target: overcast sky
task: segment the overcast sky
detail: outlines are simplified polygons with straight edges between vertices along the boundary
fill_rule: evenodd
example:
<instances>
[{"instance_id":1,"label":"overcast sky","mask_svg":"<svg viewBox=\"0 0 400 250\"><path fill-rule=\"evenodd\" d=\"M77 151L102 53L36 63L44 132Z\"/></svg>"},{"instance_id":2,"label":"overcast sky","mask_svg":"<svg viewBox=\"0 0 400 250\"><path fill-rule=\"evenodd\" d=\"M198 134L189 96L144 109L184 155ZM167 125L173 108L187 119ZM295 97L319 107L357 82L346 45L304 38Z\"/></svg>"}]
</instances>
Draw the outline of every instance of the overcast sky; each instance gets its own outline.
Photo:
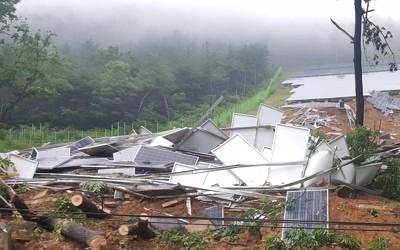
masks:
<instances>
[{"instance_id":1,"label":"overcast sky","mask_svg":"<svg viewBox=\"0 0 400 250\"><path fill-rule=\"evenodd\" d=\"M220 14L239 13L243 14L262 15L266 17L297 17L302 16L325 17L329 16L336 17L352 17L354 0L22 0L18 7L21 11L32 10L39 12L47 11L49 9L66 11L73 10L92 15L99 11L110 11L123 8L139 8L145 6L151 7L157 9L171 10L175 13L183 12L200 13L206 16L208 12L217 12ZM399 0L373 0L370 5L376 9L375 15L379 15L390 16L396 18L399 16L398 12L400 5Z\"/></svg>"},{"instance_id":2,"label":"overcast sky","mask_svg":"<svg viewBox=\"0 0 400 250\"><path fill-rule=\"evenodd\" d=\"M278 54L279 49L282 53L292 50L295 43L316 43L305 53L310 53L312 47L328 47L332 50L341 45L349 46L348 39L329 22L331 17L351 33L353 32L354 0L348 0L22 0L17 7L18 14L28 18L28 22L35 28L39 28L57 33L57 39L68 42L92 39L101 44L118 44L138 41L155 36L161 37L174 31L178 31L185 35L194 35L199 38L218 37L227 41L238 42L254 42L265 41L269 46L270 50ZM384 26L392 30L397 26L400 32L399 18L400 0L372 0L371 7L377 10L370 14L378 19L385 18ZM400 44L400 39L395 43Z\"/></svg>"}]
</instances>

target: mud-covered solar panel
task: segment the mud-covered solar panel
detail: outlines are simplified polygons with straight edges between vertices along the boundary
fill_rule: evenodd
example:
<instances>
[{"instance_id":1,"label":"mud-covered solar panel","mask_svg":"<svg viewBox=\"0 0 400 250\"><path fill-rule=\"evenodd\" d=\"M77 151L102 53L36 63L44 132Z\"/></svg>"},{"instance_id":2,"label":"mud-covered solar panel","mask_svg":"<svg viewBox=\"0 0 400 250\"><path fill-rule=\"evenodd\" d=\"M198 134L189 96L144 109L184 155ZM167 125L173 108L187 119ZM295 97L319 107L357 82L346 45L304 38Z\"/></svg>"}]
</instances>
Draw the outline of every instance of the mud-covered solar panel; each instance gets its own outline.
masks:
<instances>
[{"instance_id":1,"label":"mud-covered solar panel","mask_svg":"<svg viewBox=\"0 0 400 250\"><path fill-rule=\"evenodd\" d=\"M327 228L328 226L329 209L328 202L328 192L327 188L322 190L314 190L292 191L287 191L287 200L286 198L287 206L284 215L284 222L282 234L282 239L285 240L285 232L292 229L298 228L302 228L305 232L310 233L317 228Z\"/></svg>"}]
</instances>

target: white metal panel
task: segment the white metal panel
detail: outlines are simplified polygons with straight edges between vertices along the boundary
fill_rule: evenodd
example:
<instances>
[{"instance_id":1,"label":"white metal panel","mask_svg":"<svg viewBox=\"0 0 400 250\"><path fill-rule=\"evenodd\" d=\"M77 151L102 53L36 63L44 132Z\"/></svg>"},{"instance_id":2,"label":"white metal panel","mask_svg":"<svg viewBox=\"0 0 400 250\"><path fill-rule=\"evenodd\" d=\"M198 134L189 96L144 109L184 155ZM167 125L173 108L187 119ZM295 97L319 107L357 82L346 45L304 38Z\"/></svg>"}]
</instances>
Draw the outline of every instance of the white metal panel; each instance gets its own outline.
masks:
<instances>
[{"instance_id":1,"label":"white metal panel","mask_svg":"<svg viewBox=\"0 0 400 250\"><path fill-rule=\"evenodd\" d=\"M329 142L330 146L335 149L336 147L336 155L340 158L348 157L350 154L344 135L340 135L342 136L337 137Z\"/></svg>"},{"instance_id":2,"label":"white metal panel","mask_svg":"<svg viewBox=\"0 0 400 250\"><path fill-rule=\"evenodd\" d=\"M356 185L363 186L370 184L374 179L382 164L381 162L377 162L379 163L374 163L366 165L361 166L357 166L355 167L356 173L356 181L355 179Z\"/></svg>"},{"instance_id":3,"label":"white metal panel","mask_svg":"<svg viewBox=\"0 0 400 250\"><path fill-rule=\"evenodd\" d=\"M205 187L217 187L215 186L221 187L236 186L240 186L242 183L240 179L230 170L219 170L221 171L216 171L208 172L206 175L203 185ZM208 168L212 168L216 169L220 166L213 165L209 165L211 166Z\"/></svg>"},{"instance_id":4,"label":"white metal panel","mask_svg":"<svg viewBox=\"0 0 400 250\"><path fill-rule=\"evenodd\" d=\"M14 165L15 169L12 167L8 167L6 171L11 173L16 171L15 170L19 173L19 178L30 179L32 179L37 170L38 162L27 159L17 155L11 154L9 154L8 159L14 163Z\"/></svg>"},{"instance_id":5,"label":"white metal panel","mask_svg":"<svg viewBox=\"0 0 400 250\"><path fill-rule=\"evenodd\" d=\"M331 146L326 140L322 140L317 146L315 151L317 152L319 151L326 150L330 150L328 151L334 152L333 148Z\"/></svg>"},{"instance_id":6,"label":"white metal panel","mask_svg":"<svg viewBox=\"0 0 400 250\"><path fill-rule=\"evenodd\" d=\"M271 161L272 153L272 149L269 147L263 147L262 154L270 163Z\"/></svg>"},{"instance_id":7,"label":"white metal panel","mask_svg":"<svg viewBox=\"0 0 400 250\"><path fill-rule=\"evenodd\" d=\"M36 159L44 158L57 157L66 157L71 155L71 148L63 147L57 147L59 148L55 148L44 150L37 150L37 154Z\"/></svg>"},{"instance_id":8,"label":"white metal panel","mask_svg":"<svg viewBox=\"0 0 400 250\"><path fill-rule=\"evenodd\" d=\"M271 162L275 163L286 162L292 162L303 161L308 147L308 141L310 133L309 129L302 127L297 127L289 125L277 124L272 148L272 153Z\"/></svg>"},{"instance_id":9,"label":"white metal panel","mask_svg":"<svg viewBox=\"0 0 400 250\"><path fill-rule=\"evenodd\" d=\"M221 138L221 137L203 130L197 130L187 138L179 147L180 150L198 152L208 154L214 148L220 144L225 140Z\"/></svg>"},{"instance_id":10,"label":"white metal panel","mask_svg":"<svg viewBox=\"0 0 400 250\"><path fill-rule=\"evenodd\" d=\"M65 163L69 161L74 157L70 156L67 156L65 157L53 157L43 158L37 159L38 165L38 169L46 170L50 170L56 168Z\"/></svg>"},{"instance_id":11,"label":"white metal panel","mask_svg":"<svg viewBox=\"0 0 400 250\"><path fill-rule=\"evenodd\" d=\"M247 115L234 113L232 117L232 123L231 128L249 127L253 127L257 126L257 117L253 115ZM246 129L241 129L231 130L233 135L237 133L247 140L250 144L254 146L255 144L256 132L256 128L250 128Z\"/></svg>"},{"instance_id":12,"label":"white metal panel","mask_svg":"<svg viewBox=\"0 0 400 250\"><path fill-rule=\"evenodd\" d=\"M283 112L280 110L269 106L264 104L260 104L259 109L257 114L258 120L258 125L269 125L274 126L278 123L280 123L283 116Z\"/></svg>"},{"instance_id":13,"label":"white metal panel","mask_svg":"<svg viewBox=\"0 0 400 250\"><path fill-rule=\"evenodd\" d=\"M244 164L248 165L257 164L264 164L268 162L252 145L240 135L238 133L213 150L212 151L213 154L226 165ZM263 185L267 179L268 175L268 166L254 166L252 167L235 168L231 170L236 175L242 180L249 186L256 186Z\"/></svg>"},{"instance_id":14,"label":"white metal panel","mask_svg":"<svg viewBox=\"0 0 400 250\"><path fill-rule=\"evenodd\" d=\"M161 136L158 136L154 138L149 145L151 146L155 146L172 147L173 145L173 143Z\"/></svg>"},{"instance_id":15,"label":"white metal panel","mask_svg":"<svg viewBox=\"0 0 400 250\"><path fill-rule=\"evenodd\" d=\"M287 165L283 166L270 166L269 171L268 180L267 178L267 183L272 186L290 183L298 180L301 179L303 169L303 165ZM296 184L298 185L289 186L288 188L299 188L301 184Z\"/></svg>"},{"instance_id":16,"label":"white metal panel","mask_svg":"<svg viewBox=\"0 0 400 250\"><path fill-rule=\"evenodd\" d=\"M173 183L179 183L183 185L198 186L202 186L206 177L207 173L203 172L204 173L198 173L186 172L188 173L183 173L180 175L174 175L170 176L170 180L169 181ZM172 173L176 173L198 169L196 167L178 163L175 163L173 169L172 168Z\"/></svg>"},{"instance_id":17,"label":"white metal panel","mask_svg":"<svg viewBox=\"0 0 400 250\"><path fill-rule=\"evenodd\" d=\"M333 153L329 150L322 150L312 155L308 163L308 165L305 171L305 177L307 177L319 172L325 170L332 168L333 160ZM304 187L307 187L313 185L318 185L324 182L329 182L330 178L330 173L326 173L326 174L321 175L310 180L304 182Z\"/></svg>"},{"instance_id":18,"label":"white metal panel","mask_svg":"<svg viewBox=\"0 0 400 250\"><path fill-rule=\"evenodd\" d=\"M223 143L211 151L225 165L246 164L261 164L269 162L252 146L252 145L239 134L235 134L235 135L231 137Z\"/></svg>"},{"instance_id":19,"label":"white metal panel","mask_svg":"<svg viewBox=\"0 0 400 250\"><path fill-rule=\"evenodd\" d=\"M138 145L131 147L114 153L113 156L114 161L116 162L133 161L141 147L142 147L141 145Z\"/></svg>"},{"instance_id":20,"label":"white metal panel","mask_svg":"<svg viewBox=\"0 0 400 250\"><path fill-rule=\"evenodd\" d=\"M351 184L353 181L355 174L355 167L353 163L350 163L345 166L341 167L341 171L340 169L336 170L331 173L331 179L335 179L343 181L343 182Z\"/></svg>"},{"instance_id":21,"label":"white metal panel","mask_svg":"<svg viewBox=\"0 0 400 250\"><path fill-rule=\"evenodd\" d=\"M80 148L78 150L87 154L88 155L93 156L102 155L109 156L118 151L119 150L115 147L107 143L102 143L100 144L96 144Z\"/></svg>"},{"instance_id":22,"label":"white metal panel","mask_svg":"<svg viewBox=\"0 0 400 250\"><path fill-rule=\"evenodd\" d=\"M283 116L283 112L281 110L270 107L264 104L260 104L257 116L258 118L257 124L260 125L267 125L274 126L278 123L280 123ZM256 131L255 147L259 150L261 151L262 150L264 146L271 147L272 147L274 135L274 131L272 129L264 128L257 128Z\"/></svg>"},{"instance_id":23,"label":"white metal panel","mask_svg":"<svg viewBox=\"0 0 400 250\"><path fill-rule=\"evenodd\" d=\"M131 176L135 175L135 168L133 167L126 167L122 168L112 168L98 169L98 174L118 174L133 175Z\"/></svg>"}]
</instances>

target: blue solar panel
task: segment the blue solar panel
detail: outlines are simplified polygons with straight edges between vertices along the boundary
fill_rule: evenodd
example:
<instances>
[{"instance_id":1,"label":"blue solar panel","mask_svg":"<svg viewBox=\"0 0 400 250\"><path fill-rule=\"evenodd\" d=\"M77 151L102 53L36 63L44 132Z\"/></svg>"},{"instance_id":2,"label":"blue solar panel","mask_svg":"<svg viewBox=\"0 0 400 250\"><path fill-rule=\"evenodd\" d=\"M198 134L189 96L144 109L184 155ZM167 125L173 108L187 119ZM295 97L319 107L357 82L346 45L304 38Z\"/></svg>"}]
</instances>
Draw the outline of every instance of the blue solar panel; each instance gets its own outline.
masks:
<instances>
[{"instance_id":1,"label":"blue solar panel","mask_svg":"<svg viewBox=\"0 0 400 250\"><path fill-rule=\"evenodd\" d=\"M291 191L287 191L287 201L288 205L284 215L284 220L289 222L285 222L283 226L282 238L285 240L285 232L294 228L298 228L299 227L303 228L305 232L310 233L313 229L322 227L327 229L328 215L328 189L322 190Z\"/></svg>"},{"instance_id":2,"label":"blue solar panel","mask_svg":"<svg viewBox=\"0 0 400 250\"><path fill-rule=\"evenodd\" d=\"M222 206L215 206L211 207L204 209L203 214L210 218L219 218L223 219L224 217L224 207ZM211 220L214 225L217 226L222 226L224 225L224 221L222 220Z\"/></svg>"}]
</instances>

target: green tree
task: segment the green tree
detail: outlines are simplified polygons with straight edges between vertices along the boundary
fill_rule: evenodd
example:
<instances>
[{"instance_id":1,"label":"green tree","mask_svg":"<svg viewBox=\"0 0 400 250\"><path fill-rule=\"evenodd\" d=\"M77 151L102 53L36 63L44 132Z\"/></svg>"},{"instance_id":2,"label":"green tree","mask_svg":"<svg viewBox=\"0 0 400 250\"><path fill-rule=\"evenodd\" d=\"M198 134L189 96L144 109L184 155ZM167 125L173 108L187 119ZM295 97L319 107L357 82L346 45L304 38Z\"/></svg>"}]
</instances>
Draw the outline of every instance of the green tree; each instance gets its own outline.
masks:
<instances>
[{"instance_id":1,"label":"green tree","mask_svg":"<svg viewBox=\"0 0 400 250\"><path fill-rule=\"evenodd\" d=\"M100 80L97 84L96 88L93 92L93 99L91 108L98 113L97 117L98 121L103 123L105 122L109 124L115 122L121 121L125 118L129 117L129 113L133 114L132 105L131 105L136 96L137 88L134 81L130 74L130 70L131 68L129 64L120 60L111 60L106 65L104 70L100 76Z\"/></svg>"},{"instance_id":2,"label":"green tree","mask_svg":"<svg viewBox=\"0 0 400 250\"><path fill-rule=\"evenodd\" d=\"M71 87L62 75L66 65L59 55L55 48L51 45L51 38L55 34L48 32L43 34L39 31L31 31L27 23L18 21L18 19L15 15L15 5L19 1L0 0L0 21L1 25L0 30L1 41L0 48L0 98L2 101L0 104L0 122L5 122L10 116L11 111L16 108L18 104L30 97L38 97L43 99L56 97L62 90Z\"/></svg>"}]
</instances>

